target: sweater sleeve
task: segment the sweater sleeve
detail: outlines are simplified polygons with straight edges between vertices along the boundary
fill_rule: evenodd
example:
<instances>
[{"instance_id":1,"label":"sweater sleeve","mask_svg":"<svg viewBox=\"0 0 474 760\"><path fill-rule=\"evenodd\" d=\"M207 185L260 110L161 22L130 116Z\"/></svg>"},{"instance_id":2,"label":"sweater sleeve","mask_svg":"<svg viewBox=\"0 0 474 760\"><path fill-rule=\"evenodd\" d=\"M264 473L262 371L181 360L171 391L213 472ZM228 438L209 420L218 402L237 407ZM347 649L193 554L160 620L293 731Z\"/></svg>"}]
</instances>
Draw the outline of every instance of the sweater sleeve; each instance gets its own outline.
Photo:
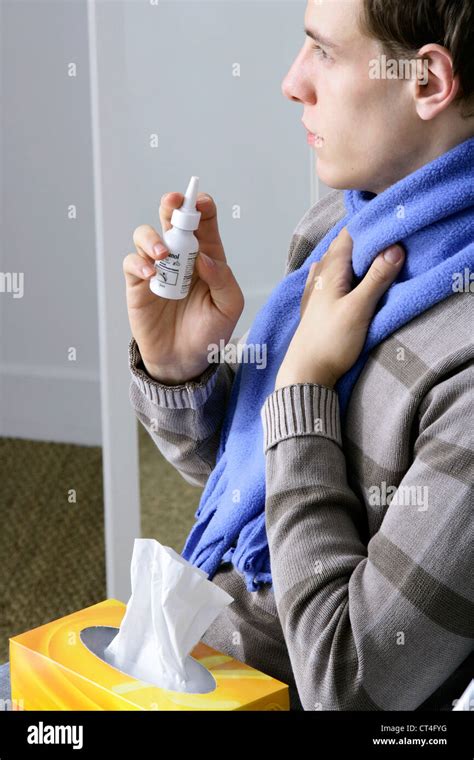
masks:
<instances>
[{"instance_id":1,"label":"sweater sleeve","mask_svg":"<svg viewBox=\"0 0 474 760\"><path fill-rule=\"evenodd\" d=\"M165 459L174 466L186 481L192 485L203 487L214 467L220 438L220 433L238 362L228 350L229 361L211 363L201 375L193 380L179 385L169 386L155 380L146 372L136 340L132 337L129 343L129 367L131 374L129 398L136 415ZM227 343L235 347L246 338L248 331L242 337L232 339Z\"/></svg>"},{"instance_id":2,"label":"sweater sleeve","mask_svg":"<svg viewBox=\"0 0 474 760\"><path fill-rule=\"evenodd\" d=\"M300 698L305 710L413 710L423 703L472 652L474 635L472 520L472 440L467 422L472 414L473 367L471 363L431 389L420 405L413 446L413 459L389 503L380 529L368 542L364 541L364 512L370 507L348 482L341 432L338 392L313 383L290 385L274 390L261 407L266 465L266 523L276 604Z\"/></svg>"}]
</instances>

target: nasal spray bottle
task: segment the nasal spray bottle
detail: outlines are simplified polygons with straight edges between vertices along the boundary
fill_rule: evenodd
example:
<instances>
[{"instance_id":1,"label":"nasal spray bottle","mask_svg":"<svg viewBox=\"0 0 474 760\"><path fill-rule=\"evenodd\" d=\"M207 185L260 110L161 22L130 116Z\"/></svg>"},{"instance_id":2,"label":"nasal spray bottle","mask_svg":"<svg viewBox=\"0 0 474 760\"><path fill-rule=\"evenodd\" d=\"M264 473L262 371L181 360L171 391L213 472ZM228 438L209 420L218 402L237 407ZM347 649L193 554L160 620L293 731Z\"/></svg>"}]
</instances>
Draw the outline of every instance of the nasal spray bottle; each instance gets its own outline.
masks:
<instances>
[{"instance_id":1,"label":"nasal spray bottle","mask_svg":"<svg viewBox=\"0 0 474 760\"><path fill-rule=\"evenodd\" d=\"M165 259L155 262L156 274L150 280L150 288L155 294L168 299L182 299L187 296L190 286L196 258L199 250L199 243L192 231L198 228L201 215L196 209L199 177L192 176L185 194L183 203L180 208L173 211L171 218L172 227L163 235L163 240L170 253Z\"/></svg>"}]
</instances>

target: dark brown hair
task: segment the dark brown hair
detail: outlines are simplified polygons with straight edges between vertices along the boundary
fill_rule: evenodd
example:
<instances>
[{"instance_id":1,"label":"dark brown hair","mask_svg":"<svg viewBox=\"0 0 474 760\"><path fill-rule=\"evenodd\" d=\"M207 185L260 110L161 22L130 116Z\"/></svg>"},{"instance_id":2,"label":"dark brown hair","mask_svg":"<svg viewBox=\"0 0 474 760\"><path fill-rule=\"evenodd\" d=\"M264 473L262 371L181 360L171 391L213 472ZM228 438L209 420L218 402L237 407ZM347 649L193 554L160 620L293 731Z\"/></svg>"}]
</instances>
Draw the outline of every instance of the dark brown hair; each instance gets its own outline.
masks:
<instances>
[{"instance_id":1,"label":"dark brown hair","mask_svg":"<svg viewBox=\"0 0 474 760\"><path fill-rule=\"evenodd\" d=\"M428 43L436 43L445 47L452 55L454 75L459 74L461 88L456 99L461 107L461 114L466 117L474 114L466 112L474 107L474 0L362 0L361 26L363 33L380 41L387 52L394 57L410 54L414 57L419 49Z\"/></svg>"}]
</instances>

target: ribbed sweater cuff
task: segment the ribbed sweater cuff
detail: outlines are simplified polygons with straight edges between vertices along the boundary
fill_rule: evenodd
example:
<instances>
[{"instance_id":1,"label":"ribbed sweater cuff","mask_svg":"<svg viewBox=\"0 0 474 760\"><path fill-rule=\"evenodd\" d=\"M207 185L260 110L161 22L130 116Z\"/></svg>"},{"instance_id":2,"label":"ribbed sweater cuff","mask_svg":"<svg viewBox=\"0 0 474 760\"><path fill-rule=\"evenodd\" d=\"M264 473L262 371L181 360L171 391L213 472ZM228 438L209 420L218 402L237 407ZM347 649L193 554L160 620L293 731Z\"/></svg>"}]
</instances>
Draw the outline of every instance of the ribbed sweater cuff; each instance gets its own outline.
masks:
<instances>
[{"instance_id":1,"label":"ribbed sweater cuff","mask_svg":"<svg viewBox=\"0 0 474 760\"><path fill-rule=\"evenodd\" d=\"M215 387L218 376L219 363L213 363L195 380L172 386L160 383L152 378L146 371L143 365L138 345L132 336L129 345L128 353L129 359L129 367L133 380L143 393L156 405L171 409L184 408L197 409L205 403Z\"/></svg>"},{"instance_id":2,"label":"ribbed sweater cuff","mask_svg":"<svg viewBox=\"0 0 474 760\"><path fill-rule=\"evenodd\" d=\"M342 447L339 399L336 391L321 385L313 383L300 383L278 388L267 397L260 410L264 434L264 454L271 447L283 439L303 435L317 435L332 439Z\"/></svg>"}]
</instances>

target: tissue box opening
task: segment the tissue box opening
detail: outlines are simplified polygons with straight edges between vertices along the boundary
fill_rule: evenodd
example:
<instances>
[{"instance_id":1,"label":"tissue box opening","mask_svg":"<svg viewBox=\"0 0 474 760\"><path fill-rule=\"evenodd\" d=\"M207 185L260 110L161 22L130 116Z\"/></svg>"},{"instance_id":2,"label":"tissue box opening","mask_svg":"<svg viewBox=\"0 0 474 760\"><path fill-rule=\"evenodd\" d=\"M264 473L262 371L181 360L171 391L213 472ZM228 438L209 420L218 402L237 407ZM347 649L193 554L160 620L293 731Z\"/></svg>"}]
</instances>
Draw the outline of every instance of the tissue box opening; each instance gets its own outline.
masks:
<instances>
[{"instance_id":1,"label":"tissue box opening","mask_svg":"<svg viewBox=\"0 0 474 760\"><path fill-rule=\"evenodd\" d=\"M91 626L80 631L80 639L84 646L96 656L122 674L138 679L151 685L160 687L160 683L155 683L153 679L148 679L145 673L139 672L133 667L126 671L116 667L105 655L105 651L118 632L119 628L108 626ZM188 688L181 690L176 690L180 693L200 694L209 693L216 689L216 682L214 678L207 668L190 656L188 656L186 666L191 679L188 684Z\"/></svg>"}]
</instances>

